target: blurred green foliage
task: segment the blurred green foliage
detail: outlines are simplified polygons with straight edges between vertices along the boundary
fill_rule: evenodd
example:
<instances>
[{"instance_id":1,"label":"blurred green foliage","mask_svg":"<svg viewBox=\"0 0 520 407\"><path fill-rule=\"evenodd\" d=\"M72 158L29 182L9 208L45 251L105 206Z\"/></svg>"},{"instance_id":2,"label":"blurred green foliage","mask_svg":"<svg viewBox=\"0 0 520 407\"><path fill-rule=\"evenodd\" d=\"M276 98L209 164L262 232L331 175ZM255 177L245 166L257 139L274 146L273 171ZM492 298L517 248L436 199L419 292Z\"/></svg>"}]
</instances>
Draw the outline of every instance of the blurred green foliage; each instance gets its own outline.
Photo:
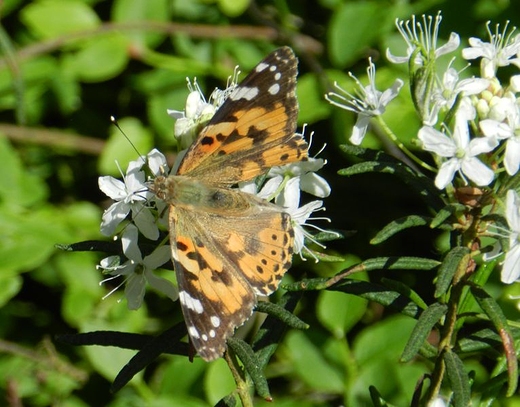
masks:
<instances>
[{"instance_id":1,"label":"blurred green foliage","mask_svg":"<svg viewBox=\"0 0 520 407\"><path fill-rule=\"evenodd\" d=\"M404 72L399 67L385 64L383 56L387 46L397 44L394 19L443 10L445 38L454 30L464 37L483 34L484 22L518 18L517 2L486 0L452 2L437 0L402 1L300 0L247 1L223 0L35 0L6 0L0 3L0 286L0 404L14 406L212 406L234 389L234 382L223 359L208 363L179 356L163 356L116 394L109 393L110 383L135 352L109 347L74 348L52 342L55 334L104 330L155 334L181 320L180 307L152 292L141 310L128 312L121 290L102 300L107 291L96 268L101 254L59 252L53 245L100 238L99 227L102 210L109 203L96 187L98 175L119 175L116 160L123 169L137 154L108 119L113 114L141 154L156 146L163 151L174 151L173 124L165 109L183 110L187 94L186 77L196 78L208 95L215 86L223 86L237 63L245 73L276 46L291 45L300 59L299 89L300 124L308 123L314 134L315 151L328 142L323 157L330 161L324 173L334 191L325 204L334 229L358 231L354 237L330 244L329 251L349 259L347 264L317 264L297 261L286 280L298 280L305 276L330 277L358 259L381 254L430 255L442 246L442 237L428 230L413 231L376 248L367 243L384 224L407 213L426 213L427 208L396 180L377 174L348 179L336 176L336 171L350 164L337 147L350 136L354 116L334 109L321 98L335 80L349 88L347 70L362 78L368 55L378 62L378 78L383 88ZM371 406L370 385L394 405L408 405L417 382L430 368L420 360L400 364L399 360L416 320L385 310L376 304L349 294L327 291L306 293L295 312L312 327L306 331L289 331L266 371L276 406ZM411 105L398 101L388 110L388 123L409 145L418 122ZM384 276L401 279L428 299L433 295L433 272L392 272ZM518 294L518 288L493 287L509 317L516 312L514 301L506 301L507 294ZM484 383L490 375L483 360L468 360L477 382ZM379 148L382 142L371 133L365 146ZM361 280L380 280L380 273L356 275ZM520 405L518 396L502 406ZM259 399L257 405L273 405Z\"/></svg>"}]
</instances>

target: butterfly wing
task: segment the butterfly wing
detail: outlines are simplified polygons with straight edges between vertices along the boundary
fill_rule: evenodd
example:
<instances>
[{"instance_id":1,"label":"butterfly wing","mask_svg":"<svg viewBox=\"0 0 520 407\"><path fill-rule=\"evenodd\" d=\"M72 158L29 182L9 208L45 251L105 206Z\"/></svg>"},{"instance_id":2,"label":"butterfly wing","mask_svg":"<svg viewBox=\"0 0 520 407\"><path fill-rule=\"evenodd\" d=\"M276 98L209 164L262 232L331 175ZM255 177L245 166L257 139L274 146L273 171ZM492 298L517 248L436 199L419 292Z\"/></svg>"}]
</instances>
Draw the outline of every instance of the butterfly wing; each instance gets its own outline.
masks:
<instances>
[{"instance_id":1,"label":"butterfly wing","mask_svg":"<svg viewBox=\"0 0 520 407\"><path fill-rule=\"evenodd\" d=\"M290 267L293 247L293 232L289 216L274 205L237 191L230 191L226 193L240 194L251 203L247 209L238 211L216 211L210 212L170 205L170 239L172 243L172 255L179 287L179 296L190 339L197 351L204 360L208 361L221 357L225 350L227 338L233 334L235 328L242 325L251 314L256 303L256 294L267 295L273 292L277 287L286 270Z\"/></svg>"},{"instance_id":2,"label":"butterfly wing","mask_svg":"<svg viewBox=\"0 0 520 407\"><path fill-rule=\"evenodd\" d=\"M249 180L263 173L271 167L307 159L307 144L300 135L295 134L297 121L298 107L295 93L297 69L297 60L290 47L283 47L273 52L257 65L251 73L236 87L187 151L176 174L202 178L217 185L233 185L240 181Z\"/></svg>"}]
</instances>

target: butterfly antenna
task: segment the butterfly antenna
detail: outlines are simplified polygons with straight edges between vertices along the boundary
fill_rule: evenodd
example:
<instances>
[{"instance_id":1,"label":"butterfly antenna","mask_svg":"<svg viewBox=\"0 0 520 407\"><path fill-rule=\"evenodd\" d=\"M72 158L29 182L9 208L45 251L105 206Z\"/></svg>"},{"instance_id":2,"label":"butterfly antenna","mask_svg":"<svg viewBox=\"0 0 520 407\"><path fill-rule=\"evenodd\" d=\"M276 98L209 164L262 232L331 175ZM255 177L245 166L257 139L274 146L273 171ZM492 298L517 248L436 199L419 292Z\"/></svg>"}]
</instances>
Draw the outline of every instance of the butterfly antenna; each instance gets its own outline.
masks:
<instances>
[{"instance_id":1,"label":"butterfly antenna","mask_svg":"<svg viewBox=\"0 0 520 407\"><path fill-rule=\"evenodd\" d=\"M114 116L110 116L110 120L121 133L127 140L140 158L142 158L146 163L146 157L142 155L131 140L126 134L120 126L117 120Z\"/></svg>"}]
</instances>

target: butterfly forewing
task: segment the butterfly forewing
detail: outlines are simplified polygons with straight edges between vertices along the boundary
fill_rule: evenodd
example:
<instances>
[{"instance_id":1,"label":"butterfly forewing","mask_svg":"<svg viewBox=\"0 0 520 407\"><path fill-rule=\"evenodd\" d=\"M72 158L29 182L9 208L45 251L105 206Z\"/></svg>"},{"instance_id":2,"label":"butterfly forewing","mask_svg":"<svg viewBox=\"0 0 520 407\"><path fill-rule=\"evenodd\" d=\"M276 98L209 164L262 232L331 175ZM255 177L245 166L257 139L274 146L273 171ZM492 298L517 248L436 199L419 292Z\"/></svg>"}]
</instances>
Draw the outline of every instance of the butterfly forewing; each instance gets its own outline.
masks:
<instances>
[{"instance_id":1,"label":"butterfly forewing","mask_svg":"<svg viewBox=\"0 0 520 407\"><path fill-rule=\"evenodd\" d=\"M307 145L300 135L294 135L298 108L295 93L297 62L291 48L284 47L273 52L263 60L229 96L184 156L176 175L156 177L152 188L157 196L169 204L169 219L170 241L179 288L179 297L191 341L202 358L208 361L222 356L226 348L226 340L251 314L259 295L267 295L276 290L282 277L291 264L294 237L290 216L280 207L261 199L228 187L242 181L251 179L267 171L270 167L307 159Z\"/></svg>"},{"instance_id":2,"label":"butterfly forewing","mask_svg":"<svg viewBox=\"0 0 520 407\"><path fill-rule=\"evenodd\" d=\"M307 145L300 135L295 134L297 121L298 107L295 93L297 69L297 61L291 49L285 46L270 54L236 87L200 134L195 142L191 145L179 167L178 174L204 178L208 181L221 185L231 185L254 178L272 167L307 159Z\"/></svg>"}]
</instances>

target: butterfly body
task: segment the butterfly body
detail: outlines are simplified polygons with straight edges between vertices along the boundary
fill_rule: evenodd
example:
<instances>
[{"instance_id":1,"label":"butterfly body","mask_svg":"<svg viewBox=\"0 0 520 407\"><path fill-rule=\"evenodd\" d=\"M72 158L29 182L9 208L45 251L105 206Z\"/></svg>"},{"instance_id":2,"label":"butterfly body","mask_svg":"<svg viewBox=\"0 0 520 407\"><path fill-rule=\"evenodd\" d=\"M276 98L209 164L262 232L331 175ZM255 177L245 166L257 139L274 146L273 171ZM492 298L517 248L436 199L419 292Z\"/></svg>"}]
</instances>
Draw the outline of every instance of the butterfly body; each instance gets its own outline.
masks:
<instances>
[{"instance_id":1,"label":"butterfly body","mask_svg":"<svg viewBox=\"0 0 520 407\"><path fill-rule=\"evenodd\" d=\"M257 301L257 295L268 295L276 290L284 274L291 265L294 235L290 216L280 207L257 197L231 188L240 182L250 180L266 172L272 167L307 159L307 145L301 136L295 133L298 108L295 93L297 61L290 47L283 47L270 54L236 87L186 152L175 175L157 177L151 188L158 198L169 204L169 223L170 241L179 290L179 297L191 341L198 354L207 361L221 357L226 348L226 339L250 316Z\"/></svg>"}]
</instances>

